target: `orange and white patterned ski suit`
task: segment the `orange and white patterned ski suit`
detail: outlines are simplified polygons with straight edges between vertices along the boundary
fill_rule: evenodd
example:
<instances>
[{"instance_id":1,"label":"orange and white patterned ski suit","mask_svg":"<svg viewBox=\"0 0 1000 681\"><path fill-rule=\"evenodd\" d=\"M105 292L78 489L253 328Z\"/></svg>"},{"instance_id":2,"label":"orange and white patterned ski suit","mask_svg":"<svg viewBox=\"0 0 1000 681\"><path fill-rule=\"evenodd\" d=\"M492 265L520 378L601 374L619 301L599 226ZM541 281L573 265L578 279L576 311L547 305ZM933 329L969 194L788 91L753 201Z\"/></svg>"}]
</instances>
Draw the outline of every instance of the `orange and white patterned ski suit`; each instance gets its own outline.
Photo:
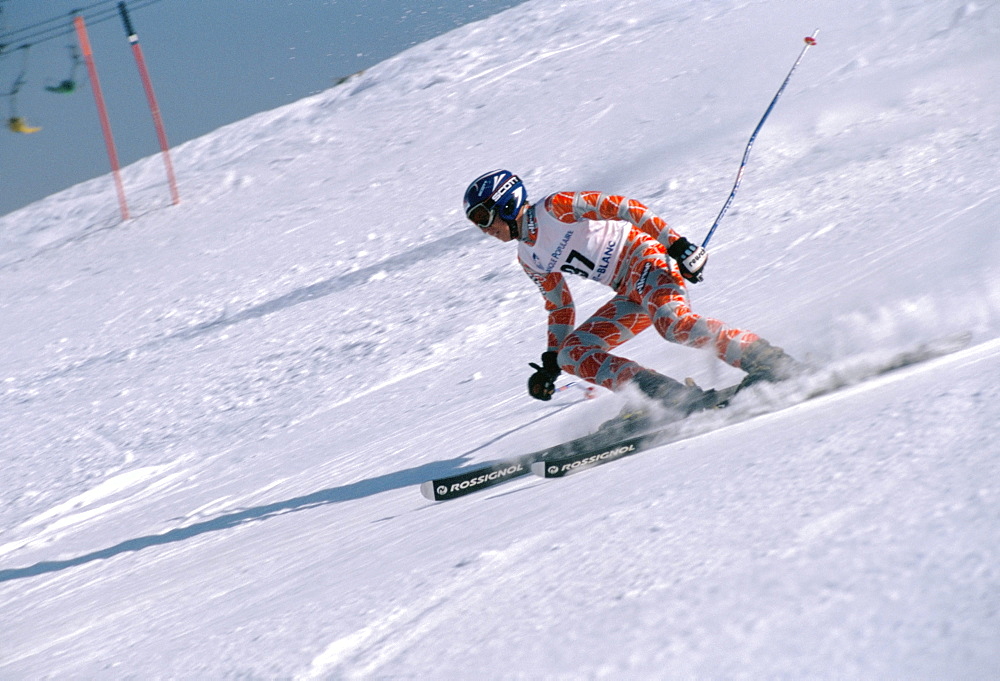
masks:
<instances>
[{"instance_id":1,"label":"orange and white patterned ski suit","mask_svg":"<svg viewBox=\"0 0 1000 681\"><path fill-rule=\"evenodd\" d=\"M692 347L711 346L720 360L739 368L743 350L759 336L696 314L690 309L685 282L658 237L670 245L680 236L642 203L622 196L590 192L560 192L528 208L523 220L517 258L528 275L540 287L548 314L548 351L558 351L558 364L565 371L594 384L616 391L644 369L643 365L609 352L651 326L666 340ZM616 295L575 330L575 305L563 273L571 273L604 283L616 291Z\"/></svg>"}]
</instances>

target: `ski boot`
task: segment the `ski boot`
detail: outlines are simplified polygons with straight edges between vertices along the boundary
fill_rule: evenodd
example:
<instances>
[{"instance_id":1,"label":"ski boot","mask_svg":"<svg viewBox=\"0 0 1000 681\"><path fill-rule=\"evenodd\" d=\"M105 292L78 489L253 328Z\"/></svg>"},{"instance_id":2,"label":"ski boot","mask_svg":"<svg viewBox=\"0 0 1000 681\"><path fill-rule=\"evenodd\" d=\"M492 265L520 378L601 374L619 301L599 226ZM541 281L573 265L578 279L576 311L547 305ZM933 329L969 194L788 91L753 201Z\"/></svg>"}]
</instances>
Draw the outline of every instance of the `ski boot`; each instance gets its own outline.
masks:
<instances>
[{"instance_id":1,"label":"ski boot","mask_svg":"<svg viewBox=\"0 0 1000 681\"><path fill-rule=\"evenodd\" d=\"M773 346L765 340L759 339L752 343L744 350L741 362L741 368L748 373L738 386L737 392L761 381L775 383L787 380L805 372L806 366L794 359L778 347Z\"/></svg>"},{"instance_id":2,"label":"ski boot","mask_svg":"<svg viewBox=\"0 0 1000 681\"><path fill-rule=\"evenodd\" d=\"M649 370L644 370L635 375L632 382L641 392L671 411L678 413L681 418L685 417L695 412L714 408L729 397L724 391L718 391L714 389L704 390L690 380L683 383Z\"/></svg>"},{"instance_id":3,"label":"ski boot","mask_svg":"<svg viewBox=\"0 0 1000 681\"><path fill-rule=\"evenodd\" d=\"M739 388L735 385L719 390L713 389L703 390L691 378L682 383L651 370L642 370L633 377L631 384L664 410L648 405L628 405L615 417L600 425L597 431L618 437L634 434L681 420L695 412L726 407Z\"/></svg>"},{"instance_id":4,"label":"ski boot","mask_svg":"<svg viewBox=\"0 0 1000 681\"><path fill-rule=\"evenodd\" d=\"M597 432L610 442L645 431L655 425L652 415L648 409L631 405L627 405L620 411L618 415L605 421L598 427Z\"/></svg>"}]
</instances>

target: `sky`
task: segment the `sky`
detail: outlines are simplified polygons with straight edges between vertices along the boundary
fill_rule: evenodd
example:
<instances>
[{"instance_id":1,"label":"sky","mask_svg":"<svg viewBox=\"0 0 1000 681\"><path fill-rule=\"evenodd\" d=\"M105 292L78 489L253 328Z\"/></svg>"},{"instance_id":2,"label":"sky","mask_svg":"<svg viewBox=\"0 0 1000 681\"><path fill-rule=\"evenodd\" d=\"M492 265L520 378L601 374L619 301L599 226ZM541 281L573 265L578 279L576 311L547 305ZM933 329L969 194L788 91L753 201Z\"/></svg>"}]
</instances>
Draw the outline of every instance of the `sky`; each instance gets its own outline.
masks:
<instances>
[{"instance_id":1,"label":"sky","mask_svg":"<svg viewBox=\"0 0 1000 681\"><path fill-rule=\"evenodd\" d=\"M362 0L216 0L193 3L180 0L130 0L129 7L172 147L255 113L272 109L334 86L342 78L373 65L413 45L460 26L519 4L517 0L366 1ZM0 129L0 215L108 171L110 166L91 89L83 63L76 71L77 89L71 94L48 93L45 88L71 76L72 10L84 7L83 17L110 18L87 24L120 162L124 165L160 151L135 62L115 9L118 0L0 0L0 44L8 44L0 60L0 92L9 93L23 65L22 44L31 43L24 85L16 97L17 113L42 131L27 136ZM69 35L57 37L24 29L55 19L40 28L52 30L64 22ZM11 117L9 96L0 99L3 120Z\"/></svg>"}]
</instances>

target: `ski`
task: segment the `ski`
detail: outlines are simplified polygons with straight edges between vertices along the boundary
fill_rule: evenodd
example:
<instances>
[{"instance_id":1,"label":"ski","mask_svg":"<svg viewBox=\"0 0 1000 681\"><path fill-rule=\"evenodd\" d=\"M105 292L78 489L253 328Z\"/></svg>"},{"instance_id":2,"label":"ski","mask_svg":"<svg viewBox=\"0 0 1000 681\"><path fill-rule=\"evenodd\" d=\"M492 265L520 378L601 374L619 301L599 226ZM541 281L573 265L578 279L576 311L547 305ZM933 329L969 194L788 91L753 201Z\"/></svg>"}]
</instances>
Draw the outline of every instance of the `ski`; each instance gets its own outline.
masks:
<instances>
[{"instance_id":1,"label":"ski","mask_svg":"<svg viewBox=\"0 0 1000 681\"><path fill-rule=\"evenodd\" d=\"M524 475L530 472L530 465L538 460L547 450L506 459L475 467L453 475L435 479L421 483L420 490L424 497L432 501L442 501L454 499L478 491L496 486L507 481Z\"/></svg>"},{"instance_id":2,"label":"ski","mask_svg":"<svg viewBox=\"0 0 1000 681\"><path fill-rule=\"evenodd\" d=\"M532 473L542 478L559 478L575 472L615 461L651 448L684 440L705 433L701 432L685 432L674 427L678 423L673 423L664 427L640 434L627 436L615 442L561 456L555 455L533 462L530 466ZM935 340L906 351L895 354L867 366L848 367L844 370L829 372L800 400L765 413L770 413L813 399L834 393L843 388L939 357L954 353L966 347L971 340L971 334L961 334ZM762 414L756 412L745 421ZM736 420L724 424L731 425L740 421Z\"/></svg>"},{"instance_id":3,"label":"ski","mask_svg":"<svg viewBox=\"0 0 1000 681\"><path fill-rule=\"evenodd\" d=\"M503 459L473 467L455 474L423 482L420 486L421 494L430 501L443 501L458 498L481 490L488 489L530 473L532 465L552 458L564 458L579 451L590 451L620 439L623 429L632 427L631 416L619 416L608 421L594 432L576 439L530 453Z\"/></svg>"},{"instance_id":4,"label":"ski","mask_svg":"<svg viewBox=\"0 0 1000 681\"><path fill-rule=\"evenodd\" d=\"M587 451L578 452L565 457L550 460L535 461L530 467L533 474L546 478L553 478L562 477L577 470L588 468L620 459L647 449L663 437L663 430L656 430L651 432L629 437L610 445Z\"/></svg>"}]
</instances>

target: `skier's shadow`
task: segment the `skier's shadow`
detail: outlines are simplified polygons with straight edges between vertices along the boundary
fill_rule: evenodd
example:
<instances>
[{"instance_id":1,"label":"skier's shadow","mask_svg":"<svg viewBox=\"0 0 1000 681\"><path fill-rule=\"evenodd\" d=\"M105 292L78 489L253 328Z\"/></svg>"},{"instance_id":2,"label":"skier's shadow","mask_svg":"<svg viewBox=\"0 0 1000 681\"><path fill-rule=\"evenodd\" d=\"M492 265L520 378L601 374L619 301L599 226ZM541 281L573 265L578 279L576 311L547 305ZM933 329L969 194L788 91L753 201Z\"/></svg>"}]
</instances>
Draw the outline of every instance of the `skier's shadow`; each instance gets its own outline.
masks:
<instances>
[{"instance_id":1,"label":"skier's shadow","mask_svg":"<svg viewBox=\"0 0 1000 681\"><path fill-rule=\"evenodd\" d=\"M159 534L134 538L110 547L79 556L62 560L40 562L28 567L0 570L0 583L52 573L131 552L137 552L148 548L180 542L205 534L234 528L248 523L262 521L285 514L363 498L391 490L417 485L426 480L450 474L459 469L466 460L467 454L455 458L394 472L290 499L241 510Z\"/></svg>"},{"instance_id":2,"label":"skier's shadow","mask_svg":"<svg viewBox=\"0 0 1000 681\"><path fill-rule=\"evenodd\" d=\"M457 473L468 462L471 455L523 428L555 414L571 405L566 404L532 421L504 433L460 456L378 476L282 501L237 511L160 534L144 536L124 541L114 546L72 558L54 561L43 561L29 567L0 570L0 583L52 573L127 553L184 541L205 534L229 529L249 523L262 521L281 515L359 499L396 489L418 485L425 481Z\"/></svg>"}]
</instances>

